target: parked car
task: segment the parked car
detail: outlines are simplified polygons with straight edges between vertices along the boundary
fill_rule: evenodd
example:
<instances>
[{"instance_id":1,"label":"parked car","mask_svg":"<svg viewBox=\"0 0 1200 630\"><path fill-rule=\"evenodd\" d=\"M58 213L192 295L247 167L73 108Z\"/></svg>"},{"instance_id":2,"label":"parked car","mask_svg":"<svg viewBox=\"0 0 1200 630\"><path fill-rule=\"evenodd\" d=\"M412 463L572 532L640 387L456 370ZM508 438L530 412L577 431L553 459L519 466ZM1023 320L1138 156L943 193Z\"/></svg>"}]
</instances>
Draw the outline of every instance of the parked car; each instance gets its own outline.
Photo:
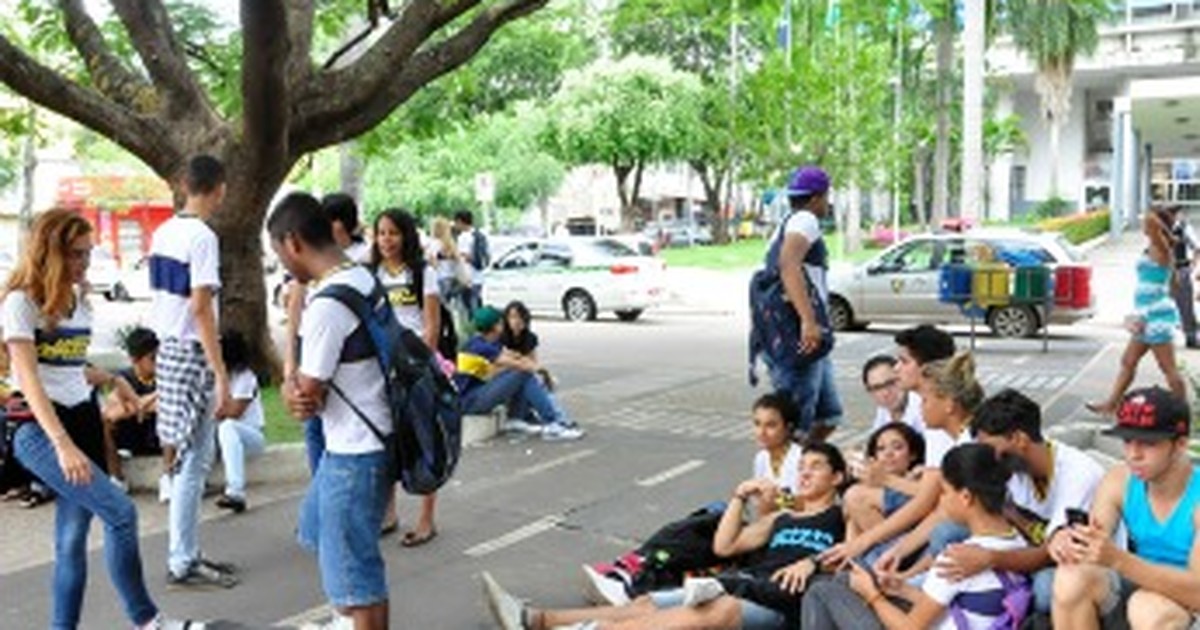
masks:
<instances>
[{"instance_id":1,"label":"parked car","mask_svg":"<svg viewBox=\"0 0 1200 630\"><path fill-rule=\"evenodd\" d=\"M102 247L97 246L92 249L91 257L87 272L87 280L91 291L103 295L107 301L125 301L130 299L129 293L122 281L120 268L113 254Z\"/></svg>"},{"instance_id":2,"label":"parked car","mask_svg":"<svg viewBox=\"0 0 1200 630\"><path fill-rule=\"evenodd\" d=\"M532 310L561 312L571 321L594 320L600 312L614 312L621 321L635 321L646 309L659 305L666 295L665 264L661 259L640 255L622 242L612 238L569 237L553 239L528 239L517 244L495 261L484 277L483 292L486 303L501 306L513 300L521 300Z\"/></svg>"},{"instance_id":3,"label":"parked car","mask_svg":"<svg viewBox=\"0 0 1200 630\"><path fill-rule=\"evenodd\" d=\"M965 261L983 245L993 251L1018 252L1035 257L1051 268L1063 264L1086 265L1073 246L1057 233L1038 234L1004 229L984 229L964 233L918 234L890 247L869 261L850 267L835 267L829 275L831 324L838 330L864 328L872 322L904 322L959 323L967 320L957 305L938 301L941 265L954 261ZM1021 303L988 307L984 320L999 337L1021 337L1033 335L1041 326L1039 310ZM1069 324L1091 317L1094 313L1095 291L1087 308L1053 307L1049 309L1050 324Z\"/></svg>"},{"instance_id":4,"label":"parked car","mask_svg":"<svg viewBox=\"0 0 1200 630\"><path fill-rule=\"evenodd\" d=\"M690 247L696 245L709 245L713 243L712 231L708 226L704 226L694 223L679 221L668 221L648 224L642 231L642 235L653 242L660 243L662 247Z\"/></svg>"}]
</instances>

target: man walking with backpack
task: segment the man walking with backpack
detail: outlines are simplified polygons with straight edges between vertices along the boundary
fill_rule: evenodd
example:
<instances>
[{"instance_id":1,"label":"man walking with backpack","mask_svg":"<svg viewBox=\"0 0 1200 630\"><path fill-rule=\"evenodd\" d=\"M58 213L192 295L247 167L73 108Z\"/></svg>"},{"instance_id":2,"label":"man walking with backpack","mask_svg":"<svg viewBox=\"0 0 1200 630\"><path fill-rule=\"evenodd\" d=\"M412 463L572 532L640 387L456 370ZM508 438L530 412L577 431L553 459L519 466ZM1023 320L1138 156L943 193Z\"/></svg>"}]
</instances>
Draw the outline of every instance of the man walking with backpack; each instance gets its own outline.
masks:
<instances>
[{"instance_id":1,"label":"man walking with backpack","mask_svg":"<svg viewBox=\"0 0 1200 630\"><path fill-rule=\"evenodd\" d=\"M461 257L471 268L471 287L463 289L463 299L468 313L473 313L482 306L482 293L483 273L490 265L490 249L486 235L473 226L473 213L468 210L460 210L454 214L454 224L458 233L457 242L457 248Z\"/></svg>"},{"instance_id":2,"label":"man walking with backpack","mask_svg":"<svg viewBox=\"0 0 1200 630\"><path fill-rule=\"evenodd\" d=\"M297 369L281 389L289 410L298 420L318 416L325 435L325 453L301 506L298 536L301 544L317 556L323 590L337 614L329 627L376 630L388 627L388 594L385 569L379 546L379 530L394 481L390 456L368 421L385 436L393 431L385 381L369 331L358 315L338 300L322 294L324 289L344 284L367 298L377 285L370 271L350 261L334 241L330 222L316 199L305 193L293 193L280 202L266 224L273 248L282 263L298 281L310 283L299 331L300 359Z\"/></svg>"},{"instance_id":3,"label":"man walking with backpack","mask_svg":"<svg viewBox=\"0 0 1200 630\"><path fill-rule=\"evenodd\" d=\"M788 304L798 319L799 339L770 340L772 331L760 331L767 336L763 353L775 390L789 393L800 410L799 430L810 441L824 441L840 422L843 410L834 382L833 365L828 353L833 344L828 318L828 291L826 279L829 258L818 221L829 213L828 193L830 185L828 175L817 166L805 166L796 170L790 179L787 191L791 211L778 228L767 256L767 267L776 266Z\"/></svg>"}]
</instances>

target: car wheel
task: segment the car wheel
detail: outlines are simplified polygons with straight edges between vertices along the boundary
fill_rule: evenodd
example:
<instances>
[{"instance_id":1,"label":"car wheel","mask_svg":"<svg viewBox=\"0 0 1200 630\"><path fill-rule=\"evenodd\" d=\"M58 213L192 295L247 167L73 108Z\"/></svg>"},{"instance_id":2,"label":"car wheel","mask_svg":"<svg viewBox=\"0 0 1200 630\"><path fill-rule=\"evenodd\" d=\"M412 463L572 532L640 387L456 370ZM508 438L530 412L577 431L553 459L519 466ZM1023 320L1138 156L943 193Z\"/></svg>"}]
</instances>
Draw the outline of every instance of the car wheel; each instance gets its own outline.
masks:
<instances>
[{"instance_id":1,"label":"car wheel","mask_svg":"<svg viewBox=\"0 0 1200 630\"><path fill-rule=\"evenodd\" d=\"M994 334L1003 338L1016 338L1033 336L1038 330L1038 321L1037 316L1028 306L1010 305L993 309L990 315L988 323Z\"/></svg>"},{"instance_id":2,"label":"car wheel","mask_svg":"<svg viewBox=\"0 0 1200 630\"><path fill-rule=\"evenodd\" d=\"M614 311L618 319L623 322L632 322L638 319L643 312L643 309L633 309L629 310L622 310Z\"/></svg>"},{"instance_id":3,"label":"car wheel","mask_svg":"<svg viewBox=\"0 0 1200 630\"><path fill-rule=\"evenodd\" d=\"M855 325L852 309L846 300L837 296L832 296L830 300L829 309L829 318L831 327L836 331L844 331L851 330Z\"/></svg>"},{"instance_id":4,"label":"car wheel","mask_svg":"<svg viewBox=\"0 0 1200 630\"><path fill-rule=\"evenodd\" d=\"M586 291L579 289L573 289L567 293L563 299L563 304L564 314L567 320L572 321L590 321L595 319L597 314L595 303L593 299Z\"/></svg>"}]
</instances>

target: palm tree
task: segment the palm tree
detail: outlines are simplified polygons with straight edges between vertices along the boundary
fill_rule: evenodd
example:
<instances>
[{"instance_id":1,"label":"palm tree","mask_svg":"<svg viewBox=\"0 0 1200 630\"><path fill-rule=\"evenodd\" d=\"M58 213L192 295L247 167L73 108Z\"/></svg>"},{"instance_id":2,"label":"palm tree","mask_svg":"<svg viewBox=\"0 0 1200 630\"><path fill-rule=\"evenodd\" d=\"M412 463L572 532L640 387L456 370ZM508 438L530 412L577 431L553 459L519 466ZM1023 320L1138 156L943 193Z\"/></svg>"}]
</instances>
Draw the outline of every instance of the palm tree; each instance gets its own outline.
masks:
<instances>
[{"instance_id":1,"label":"palm tree","mask_svg":"<svg viewBox=\"0 0 1200 630\"><path fill-rule=\"evenodd\" d=\"M1098 27L1112 14L1111 0L1008 0L1006 7L1006 24L1016 46L1029 56L1036 67L1035 89L1040 97L1043 115L1049 127L1050 135L1051 165L1059 162L1059 134L1069 115L1072 89L1072 76L1077 56L1092 54L1099 41ZM1052 167L1050 185L1051 198L1059 196L1057 169Z\"/></svg>"}]
</instances>

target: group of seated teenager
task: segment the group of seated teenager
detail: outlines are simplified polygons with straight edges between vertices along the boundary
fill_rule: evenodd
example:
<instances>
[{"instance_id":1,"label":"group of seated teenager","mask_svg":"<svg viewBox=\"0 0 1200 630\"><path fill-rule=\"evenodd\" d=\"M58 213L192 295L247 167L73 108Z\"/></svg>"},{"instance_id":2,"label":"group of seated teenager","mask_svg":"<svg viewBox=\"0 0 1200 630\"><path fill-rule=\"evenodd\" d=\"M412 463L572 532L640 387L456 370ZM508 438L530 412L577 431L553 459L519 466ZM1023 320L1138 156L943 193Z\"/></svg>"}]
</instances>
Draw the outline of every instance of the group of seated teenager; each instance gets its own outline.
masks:
<instances>
[{"instance_id":1,"label":"group of seated teenager","mask_svg":"<svg viewBox=\"0 0 1200 630\"><path fill-rule=\"evenodd\" d=\"M1200 622L1200 557L1196 540L1200 483L1189 454L1190 412L1186 403L1158 386L1130 391L1116 411L1116 425L1104 432L1124 441L1124 461L1107 470L1081 450L1043 435L1040 406L1012 388L984 397L971 353L956 353L952 337L930 325L898 333L896 358L872 358L863 368L863 384L879 408L862 464L853 471L842 453L830 444L795 445L789 438L798 414L785 396L767 395L755 402L753 413L757 452L753 478L736 485L728 498L663 527L638 548L610 562L584 566L589 593L596 607L548 610L527 605L504 589L490 573L482 574L486 600L497 622L505 629L796 628L983 630L993 628L1081 628L1188 629Z\"/></svg>"}]
</instances>

